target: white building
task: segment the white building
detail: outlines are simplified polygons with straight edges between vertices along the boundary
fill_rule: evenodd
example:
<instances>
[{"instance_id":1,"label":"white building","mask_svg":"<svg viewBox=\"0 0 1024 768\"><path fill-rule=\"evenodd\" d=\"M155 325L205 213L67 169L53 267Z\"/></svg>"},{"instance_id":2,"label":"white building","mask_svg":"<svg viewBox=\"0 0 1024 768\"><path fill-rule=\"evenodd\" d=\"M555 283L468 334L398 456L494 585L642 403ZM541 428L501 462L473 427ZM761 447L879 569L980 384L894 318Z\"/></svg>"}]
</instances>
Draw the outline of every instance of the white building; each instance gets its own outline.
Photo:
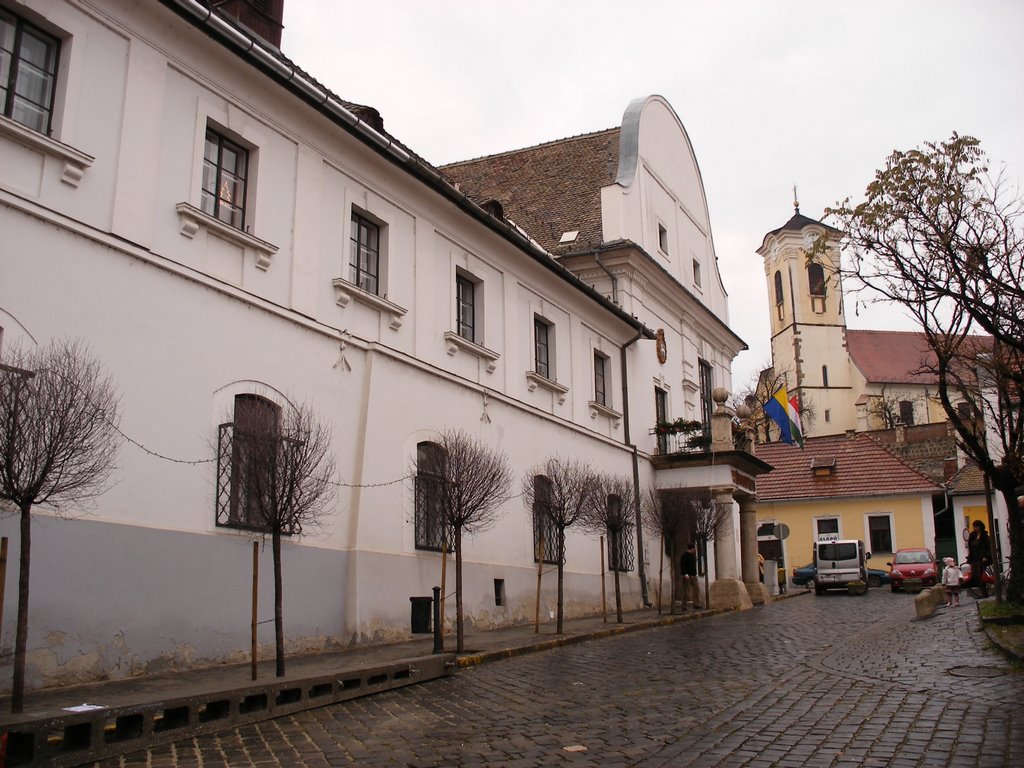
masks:
<instances>
[{"instance_id":1,"label":"white building","mask_svg":"<svg viewBox=\"0 0 1024 768\"><path fill-rule=\"evenodd\" d=\"M245 658L249 641L252 532L241 527L230 501L230 454L218 450L220 427L254 404L308 402L333 426L340 490L321 530L289 540L284 557L285 628L291 652L408 637L411 602L440 582L440 556L417 523L412 481L418 447L444 429L463 429L506 453L518 480L550 454L579 456L597 469L635 477L640 488L704 485L735 506L735 524L719 539L711 574L724 582L757 581L752 475L766 468L719 435L711 449L672 458L649 433L657 419L695 418L711 426L712 388L731 386L730 363L745 344L731 332L699 171L685 131L669 104L656 96L629 104L621 127L603 133L614 173L572 187L597 196L580 226L565 217L563 233L598 224L578 246L518 220L511 206L473 199L451 181L386 132L376 110L344 102L278 51L282 3L227 2L216 13L197 1L0 0L0 39L13 56L0 118L0 350L78 336L88 342L120 387L124 434L115 482L89 513L66 521L40 509L34 518L28 685L33 687ZM531 620L536 571L531 515L513 498L495 527L465 543L467 619L484 626ZM574 532L566 550L567 614L593 613L601 607L598 537ZM638 607L648 595L658 547L637 536L633 569L623 579L628 607ZM8 568L2 648L11 648L17 599L15 570ZM270 551L261 554L260 620L272 618ZM0 521L16 559L17 518ZM543 608L554 610L554 579L544 582ZM272 645L272 624L265 624L260 642Z\"/></svg>"}]
</instances>

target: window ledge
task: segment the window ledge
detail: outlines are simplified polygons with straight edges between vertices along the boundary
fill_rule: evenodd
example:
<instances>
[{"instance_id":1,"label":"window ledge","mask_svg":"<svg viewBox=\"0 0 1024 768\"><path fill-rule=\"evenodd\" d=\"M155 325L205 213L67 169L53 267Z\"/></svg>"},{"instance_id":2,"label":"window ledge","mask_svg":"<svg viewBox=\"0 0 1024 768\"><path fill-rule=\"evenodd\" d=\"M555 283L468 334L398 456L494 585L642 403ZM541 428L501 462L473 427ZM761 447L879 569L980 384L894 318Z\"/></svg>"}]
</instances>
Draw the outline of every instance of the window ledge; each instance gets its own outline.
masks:
<instances>
[{"instance_id":1,"label":"window ledge","mask_svg":"<svg viewBox=\"0 0 1024 768\"><path fill-rule=\"evenodd\" d=\"M9 118L0 116L0 134L5 136L29 148L63 161L64 165L61 181L77 189L87 167L91 167L95 158L72 147L33 130Z\"/></svg>"},{"instance_id":2,"label":"window ledge","mask_svg":"<svg viewBox=\"0 0 1024 768\"><path fill-rule=\"evenodd\" d=\"M486 369L487 373L493 373L496 367L496 361L500 358L500 354L468 340L453 332L446 332L444 335L447 347L447 353L452 356L456 355L460 350L469 354L473 355L486 361Z\"/></svg>"},{"instance_id":3,"label":"window ledge","mask_svg":"<svg viewBox=\"0 0 1024 768\"><path fill-rule=\"evenodd\" d=\"M592 419L596 419L599 414L607 417L612 421L615 428L619 428L618 427L622 418L622 414L602 404L595 401L590 401L589 404Z\"/></svg>"},{"instance_id":4,"label":"window ledge","mask_svg":"<svg viewBox=\"0 0 1024 768\"><path fill-rule=\"evenodd\" d=\"M528 389L531 393L539 387L552 392L558 395L558 404L564 404L569 388L557 382L532 371L526 373L526 377L528 382Z\"/></svg>"},{"instance_id":5,"label":"window ledge","mask_svg":"<svg viewBox=\"0 0 1024 768\"><path fill-rule=\"evenodd\" d=\"M338 276L331 281L336 293L336 304L340 307L344 308L352 301L368 306L389 315L389 327L393 330L397 330L402 326L407 310L381 297L363 290L354 284Z\"/></svg>"},{"instance_id":6,"label":"window ledge","mask_svg":"<svg viewBox=\"0 0 1024 768\"><path fill-rule=\"evenodd\" d=\"M256 257L256 266L263 271L268 269L274 255L279 250L277 246L246 233L221 221L188 203L183 202L177 204L176 208L179 218L181 235L192 239L202 227L212 231L223 238L239 246L255 251Z\"/></svg>"}]
</instances>

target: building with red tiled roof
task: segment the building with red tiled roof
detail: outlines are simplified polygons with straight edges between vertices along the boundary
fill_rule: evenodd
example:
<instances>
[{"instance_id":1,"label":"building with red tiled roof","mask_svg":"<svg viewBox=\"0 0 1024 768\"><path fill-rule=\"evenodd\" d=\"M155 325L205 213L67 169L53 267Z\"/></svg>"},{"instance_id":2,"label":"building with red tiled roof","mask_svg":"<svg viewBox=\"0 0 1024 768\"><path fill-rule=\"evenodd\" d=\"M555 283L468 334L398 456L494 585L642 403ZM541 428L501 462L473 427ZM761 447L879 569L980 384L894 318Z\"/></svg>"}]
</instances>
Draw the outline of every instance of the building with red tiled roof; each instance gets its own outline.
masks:
<instances>
[{"instance_id":1,"label":"building with red tiled roof","mask_svg":"<svg viewBox=\"0 0 1024 768\"><path fill-rule=\"evenodd\" d=\"M809 559L814 541L830 538L863 540L877 561L883 562L896 549L910 547L935 549L934 498L941 498L943 487L902 460L869 435L861 433L846 435L808 438L803 449L782 442L757 445L756 452L758 458L772 465L773 471L757 478L758 518L762 549L775 559L781 556L787 567L803 565ZM789 536L781 541L768 533L774 526L783 524L789 528Z\"/></svg>"}]
</instances>

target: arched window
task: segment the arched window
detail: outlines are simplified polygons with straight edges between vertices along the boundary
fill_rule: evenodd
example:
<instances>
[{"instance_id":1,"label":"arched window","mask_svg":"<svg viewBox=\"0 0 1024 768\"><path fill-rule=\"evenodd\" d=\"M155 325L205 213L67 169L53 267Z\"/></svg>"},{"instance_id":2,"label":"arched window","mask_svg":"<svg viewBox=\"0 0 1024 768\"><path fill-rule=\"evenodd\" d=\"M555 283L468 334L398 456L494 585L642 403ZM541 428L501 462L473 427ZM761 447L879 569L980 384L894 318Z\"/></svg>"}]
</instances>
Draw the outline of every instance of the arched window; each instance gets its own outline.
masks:
<instances>
[{"instance_id":1,"label":"arched window","mask_svg":"<svg viewBox=\"0 0 1024 768\"><path fill-rule=\"evenodd\" d=\"M266 519L265 505L260 505L260 496L267 491L264 484L267 477L272 475L280 441L279 431L280 409L274 402L255 394L244 393L234 396L232 422L220 425L218 441L218 462L217 525L265 531L269 530L270 521Z\"/></svg>"},{"instance_id":2,"label":"arched window","mask_svg":"<svg viewBox=\"0 0 1024 768\"><path fill-rule=\"evenodd\" d=\"M441 446L432 442L420 442L417 446L417 470L415 480L415 545L417 549L441 550L446 541L446 527L444 523L444 506L446 454Z\"/></svg>"},{"instance_id":3,"label":"arched window","mask_svg":"<svg viewBox=\"0 0 1024 768\"><path fill-rule=\"evenodd\" d=\"M784 304L783 281L781 271L776 271L774 277L774 289L776 310L778 318L782 321L784 314Z\"/></svg>"},{"instance_id":4,"label":"arched window","mask_svg":"<svg viewBox=\"0 0 1024 768\"><path fill-rule=\"evenodd\" d=\"M808 283L812 306L812 310L817 313L823 313L825 310L826 286L824 271L822 265L817 263L812 263L807 266Z\"/></svg>"},{"instance_id":5,"label":"arched window","mask_svg":"<svg viewBox=\"0 0 1024 768\"><path fill-rule=\"evenodd\" d=\"M538 563L542 558L545 563L558 564L558 548L557 531L551 514L552 492L552 484L550 478L544 475L535 475L533 479L533 507L534 561Z\"/></svg>"}]
</instances>

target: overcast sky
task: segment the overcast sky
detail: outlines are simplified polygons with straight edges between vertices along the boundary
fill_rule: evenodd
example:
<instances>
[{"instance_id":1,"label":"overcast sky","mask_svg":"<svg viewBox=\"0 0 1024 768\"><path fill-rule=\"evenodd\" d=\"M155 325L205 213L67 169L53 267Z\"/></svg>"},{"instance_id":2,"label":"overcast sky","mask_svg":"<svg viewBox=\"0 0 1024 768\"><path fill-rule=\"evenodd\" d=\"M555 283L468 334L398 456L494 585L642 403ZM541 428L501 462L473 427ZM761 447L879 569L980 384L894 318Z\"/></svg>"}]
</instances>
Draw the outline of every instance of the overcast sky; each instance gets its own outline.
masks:
<instances>
[{"instance_id":1,"label":"overcast sky","mask_svg":"<svg viewBox=\"0 0 1024 768\"><path fill-rule=\"evenodd\" d=\"M978 137L991 159L1017 184L1024 176L1024 3L1017 0L791 0L617 0L520 0L511 2L383 0L361 3L338 0L285 0L282 51L344 99L378 108L388 131L436 166L617 126L630 100L653 94L664 96L676 110L693 144L705 186L717 256L730 302L731 326L751 347L733 363L734 387L743 386L770 358L767 292L761 259L755 252L766 233L789 220L796 183L802 214L820 219L824 208L847 196L859 197L889 152L947 138L953 131ZM855 315L853 301L847 301L849 327L909 330L914 327L891 308L869 307Z\"/></svg>"}]
</instances>

